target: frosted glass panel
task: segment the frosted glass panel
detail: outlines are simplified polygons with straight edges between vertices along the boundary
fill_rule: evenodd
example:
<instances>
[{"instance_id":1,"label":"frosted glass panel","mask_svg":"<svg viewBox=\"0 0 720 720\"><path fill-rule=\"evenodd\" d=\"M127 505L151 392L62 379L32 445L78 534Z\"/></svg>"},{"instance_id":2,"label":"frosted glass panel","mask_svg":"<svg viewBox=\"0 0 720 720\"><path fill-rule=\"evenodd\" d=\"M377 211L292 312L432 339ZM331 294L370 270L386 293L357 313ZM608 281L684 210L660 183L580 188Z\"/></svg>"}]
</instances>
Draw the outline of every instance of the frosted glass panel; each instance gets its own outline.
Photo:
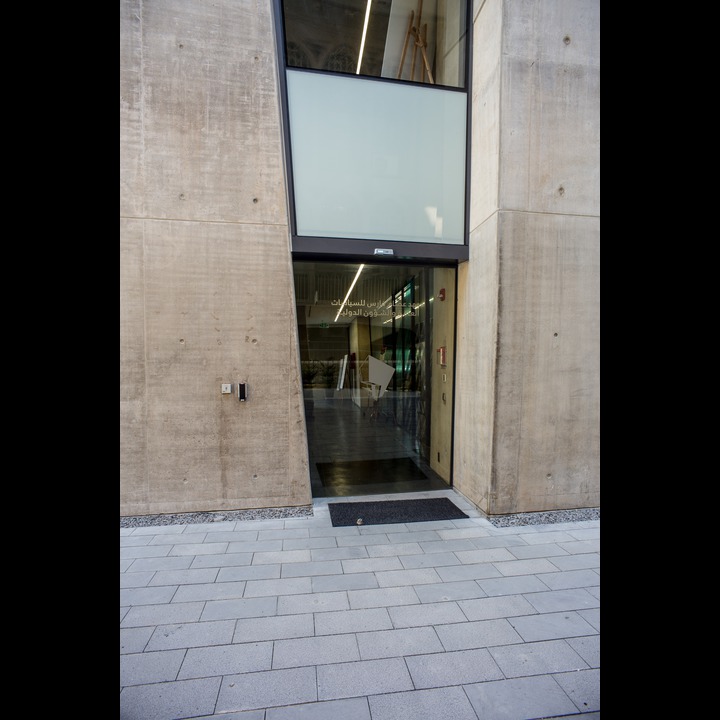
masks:
<instances>
[{"instance_id":1,"label":"frosted glass panel","mask_svg":"<svg viewBox=\"0 0 720 720\"><path fill-rule=\"evenodd\" d=\"M456 244L464 243L466 128L466 93L432 87L382 82L357 78L287 70L288 103L297 236L331 237Z\"/></svg>"}]
</instances>

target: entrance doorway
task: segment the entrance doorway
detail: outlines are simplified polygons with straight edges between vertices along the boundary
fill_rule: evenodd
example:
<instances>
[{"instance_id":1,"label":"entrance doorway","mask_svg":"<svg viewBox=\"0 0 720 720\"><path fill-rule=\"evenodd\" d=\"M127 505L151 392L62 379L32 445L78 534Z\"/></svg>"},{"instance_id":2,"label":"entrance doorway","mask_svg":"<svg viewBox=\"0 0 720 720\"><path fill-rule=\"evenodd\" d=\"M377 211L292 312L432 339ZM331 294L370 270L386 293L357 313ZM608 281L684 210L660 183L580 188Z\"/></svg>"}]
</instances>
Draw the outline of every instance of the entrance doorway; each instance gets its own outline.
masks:
<instances>
[{"instance_id":1,"label":"entrance doorway","mask_svg":"<svg viewBox=\"0 0 720 720\"><path fill-rule=\"evenodd\" d=\"M313 497L334 497L447 489L451 483L456 268L452 267L363 263L335 263L299 261L293 263L305 409Z\"/></svg>"}]
</instances>

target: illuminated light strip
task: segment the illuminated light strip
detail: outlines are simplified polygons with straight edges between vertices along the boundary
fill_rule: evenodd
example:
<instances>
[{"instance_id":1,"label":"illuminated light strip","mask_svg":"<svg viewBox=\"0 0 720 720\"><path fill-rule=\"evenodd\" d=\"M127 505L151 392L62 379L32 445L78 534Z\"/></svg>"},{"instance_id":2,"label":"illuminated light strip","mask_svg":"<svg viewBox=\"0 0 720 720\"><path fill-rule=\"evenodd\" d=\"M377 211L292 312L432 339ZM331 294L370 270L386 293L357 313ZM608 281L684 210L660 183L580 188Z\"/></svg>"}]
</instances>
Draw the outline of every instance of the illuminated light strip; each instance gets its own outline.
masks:
<instances>
[{"instance_id":1,"label":"illuminated light strip","mask_svg":"<svg viewBox=\"0 0 720 720\"><path fill-rule=\"evenodd\" d=\"M370 12L372 0L368 0L367 3L365 18L360 49L357 67L356 74L360 74L360 70L361 66L367 29L369 21Z\"/></svg>"},{"instance_id":2,"label":"illuminated light strip","mask_svg":"<svg viewBox=\"0 0 720 720\"><path fill-rule=\"evenodd\" d=\"M364 264L361 264L359 267L354 279L337 314L334 320L336 322L349 298L350 295L361 273L364 268Z\"/></svg>"}]
</instances>

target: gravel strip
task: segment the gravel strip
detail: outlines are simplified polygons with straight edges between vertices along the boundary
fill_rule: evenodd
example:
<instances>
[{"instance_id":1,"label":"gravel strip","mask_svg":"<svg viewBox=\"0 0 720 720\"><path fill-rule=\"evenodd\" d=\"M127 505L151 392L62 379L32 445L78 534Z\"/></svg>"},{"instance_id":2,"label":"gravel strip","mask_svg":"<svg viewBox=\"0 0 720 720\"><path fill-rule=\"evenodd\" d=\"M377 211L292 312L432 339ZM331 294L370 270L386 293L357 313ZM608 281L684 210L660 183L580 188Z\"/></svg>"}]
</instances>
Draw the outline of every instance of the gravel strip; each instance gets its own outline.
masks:
<instances>
[{"instance_id":1,"label":"gravel strip","mask_svg":"<svg viewBox=\"0 0 720 720\"><path fill-rule=\"evenodd\" d=\"M539 512L513 514L496 516L486 516L487 520L496 527L505 527L573 522L600 519L600 507L593 508Z\"/></svg>"},{"instance_id":2,"label":"gravel strip","mask_svg":"<svg viewBox=\"0 0 720 720\"><path fill-rule=\"evenodd\" d=\"M306 507L285 507L213 512L201 512L159 515L129 516L120 518L120 528L129 528L168 525L209 523L214 522L313 517L313 508ZM579 509L512 514L497 516L484 516L494 527L506 527L573 522L600 519L600 508Z\"/></svg>"}]
</instances>

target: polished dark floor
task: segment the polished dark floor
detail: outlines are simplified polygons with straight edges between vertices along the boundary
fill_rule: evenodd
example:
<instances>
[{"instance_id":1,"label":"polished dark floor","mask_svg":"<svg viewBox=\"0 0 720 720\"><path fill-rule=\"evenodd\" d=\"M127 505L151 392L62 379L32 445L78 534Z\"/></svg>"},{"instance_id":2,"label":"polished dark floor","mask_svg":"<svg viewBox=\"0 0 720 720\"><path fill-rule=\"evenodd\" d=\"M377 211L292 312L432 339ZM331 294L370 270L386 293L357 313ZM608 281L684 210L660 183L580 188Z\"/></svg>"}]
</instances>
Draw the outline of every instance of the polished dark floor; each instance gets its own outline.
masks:
<instances>
[{"instance_id":1,"label":"polished dark floor","mask_svg":"<svg viewBox=\"0 0 720 720\"><path fill-rule=\"evenodd\" d=\"M320 397L317 393L310 404L306 401L311 482L313 497L338 497L424 491L446 489L450 487L422 459L416 447L415 438L399 427L393 414L381 404L374 408L362 408L354 403L347 392L330 391L331 397Z\"/></svg>"}]
</instances>

